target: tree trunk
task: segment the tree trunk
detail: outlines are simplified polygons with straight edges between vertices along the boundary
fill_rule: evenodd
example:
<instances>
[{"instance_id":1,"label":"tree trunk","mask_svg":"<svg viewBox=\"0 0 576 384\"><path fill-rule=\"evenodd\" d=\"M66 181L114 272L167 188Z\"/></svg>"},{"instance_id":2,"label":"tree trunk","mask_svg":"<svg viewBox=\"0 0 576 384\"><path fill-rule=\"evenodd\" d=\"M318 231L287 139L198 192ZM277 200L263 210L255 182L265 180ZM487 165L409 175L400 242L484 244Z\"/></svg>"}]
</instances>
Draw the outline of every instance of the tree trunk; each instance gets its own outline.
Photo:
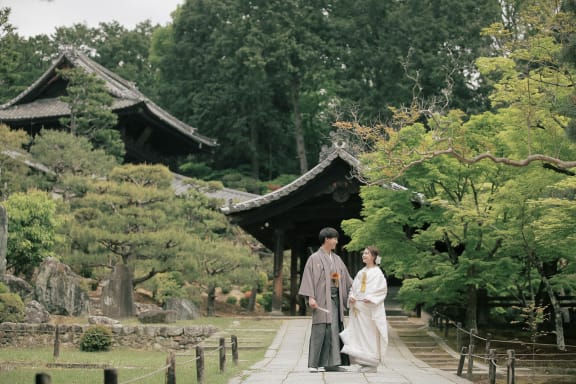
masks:
<instances>
[{"instance_id":1,"label":"tree trunk","mask_svg":"<svg viewBox=\"0 0 576 384\"><path fill-rule=\"evenodd\" d=\"M477 289L474 283L467 285L466 320L466 325L468 329L477 329L477 306L478 296ZM469 280L473 279L475 275L475 270L474 266L469 266L467 274Z\"/></svg>"},{"instance_id":2,"label":"tree trunk","mask_svg":"<svg viewBox=\"0 0 576 384\"><path fill-rule=\"evenodd\" d=\"M260 175L259 149L258 133L255 125L251 125L250 130L250 136L252 149L251 154L251 160L252 176L257 179L259 179Z\"/></svg>"},{"instance_id":3,"label":"tree trunk","mask_svg":"<svg viewBox=\"0 0 576 384\"><path fill-rule=\"evenodd\" d=\"M565 340L563 330L563 326L562 311L558 301L550 283L547 277L543 266L541 262L536 261L535 263L549 298L552 308L553 319L555 330L557 348L562 351L566 350Z\"/></svg>"},{"instance_id":4,"label":"tree trunk","mask_svg":"<svg viewBox=\"0 0 576 384\"><path fill-rule=\"evenodd\" d=\"M467 329L477 329L477 290L475 284L471 284L467 286L467 296L466 319Z\"/></svg>"},{"instance_id":5,"label":"tree trunk","mask_svg":"<svg viewBox=\"0 0 576 384\"><path fill-rule=\"evenodd\" d=\"M215 285L210 284L208 288L207 307L207 317L211 317L215 316L215 302L216 296L215 289L216 289Z\"/></svg>"},{"instance_id":6,"label":"tree trunk","mask_svg":"<svg viewBox=\"0 0 576 384\"><path fill-rule=\"evenodd\" d=\"M0 279L1 281L3 276L6 272L6 262L7 250L8 228L8 222L6 210L1 204L0 207Z\"/></svg>"},{"instance_id":7,"label":"tree trunk","mask_svg":"<svg viewBox=\"0 0 576 384\"><path fill-rule=\"evenodd\" d=\"M308 171L308 164L306 154L305 142L299 103L300 102L299 95L299 80L295 79L292 83L292 101L294 113L294 131L296 143L296 147L297 157L299 161L300 169L300 173L303 174Z\"/></svg>"},{"instance_id":8,"label":"tree trunk","mask_svg":"<svg viewBox=\"0 0 576 384\"><path fill-rule=\"evenodd\" d=\"M248 302L247 310L250 312L254 312L255 308L258 285L257 283L252 287L251 294L251 295Z\"/></svg>"}]
</instances>

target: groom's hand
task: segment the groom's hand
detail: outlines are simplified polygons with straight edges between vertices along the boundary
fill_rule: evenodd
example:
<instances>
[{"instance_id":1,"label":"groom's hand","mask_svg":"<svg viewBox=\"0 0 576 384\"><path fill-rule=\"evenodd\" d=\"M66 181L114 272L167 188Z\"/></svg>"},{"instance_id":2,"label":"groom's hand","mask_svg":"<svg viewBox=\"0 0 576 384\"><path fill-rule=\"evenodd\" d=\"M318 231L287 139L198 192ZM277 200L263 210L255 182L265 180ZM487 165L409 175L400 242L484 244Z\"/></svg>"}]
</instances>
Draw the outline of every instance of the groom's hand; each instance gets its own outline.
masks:
<instances>
[{"instance_id":1,"label":"groom's hand","mask_svg":"<svg viewBox=\"0 0 576 384\"><path fill-rule=\"evenodd\" d=\"M315 309L319 306L318 305L315 299L311 297L309 299L309 304L310 308Z\"/></svg>"}]
</instances>

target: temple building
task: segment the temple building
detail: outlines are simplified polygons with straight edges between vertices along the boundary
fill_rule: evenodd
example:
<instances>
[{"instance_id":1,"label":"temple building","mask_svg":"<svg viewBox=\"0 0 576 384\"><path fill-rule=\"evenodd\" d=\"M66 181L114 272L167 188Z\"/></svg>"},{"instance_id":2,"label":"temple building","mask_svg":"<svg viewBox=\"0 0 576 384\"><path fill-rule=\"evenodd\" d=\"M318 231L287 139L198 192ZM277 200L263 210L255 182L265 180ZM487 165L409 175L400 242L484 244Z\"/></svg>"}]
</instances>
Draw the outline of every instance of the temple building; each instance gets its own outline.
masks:
<instances>
[{"instance_id":1,"label":"temple building","mask_svg":"<svg viewBox=\"0 0 576 384\"><path fill-rule=\"evenodd\" d=\"M114 99L111 109L118 117L117 128L121 133L126 149L125 161L133 163L160 163L170 166L177 157L208 151L211 152L217 145L216 141L200 134L196 129L179 120L161 108L140 92L134 84L124 79L100 65L85 55L75 50L66 50L54 61L50 68L31 85L12 100L0 106L0 122L14 129L23 129L32 136L37 134L41 129L63 129L59 119L70 115L70 106L61 100L66 91L67 81L59 74L58 70L80 67L104 81L107 90Z\"/></svg>"}]
</instances>

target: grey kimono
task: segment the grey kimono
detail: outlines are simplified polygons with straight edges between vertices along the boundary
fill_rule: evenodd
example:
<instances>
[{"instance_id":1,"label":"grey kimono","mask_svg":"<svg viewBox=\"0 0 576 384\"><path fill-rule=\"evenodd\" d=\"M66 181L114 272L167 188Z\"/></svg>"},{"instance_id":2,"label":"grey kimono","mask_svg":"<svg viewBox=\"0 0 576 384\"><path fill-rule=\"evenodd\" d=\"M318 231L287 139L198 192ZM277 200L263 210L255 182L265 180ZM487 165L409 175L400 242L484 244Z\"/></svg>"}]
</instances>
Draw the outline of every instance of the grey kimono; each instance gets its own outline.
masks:
<instances>
[{"instance_id":1,"label":"grey kimono","mask_svg":"<svg viewBox=\"0 0 576 384\"><path fill-rule=\"evenodd\" d=\"M326 309L329 313L315 308L312 313L312 331L310 345L309 361L308 366L312 368L323 367L331 367L348 364L346 356L341 356L340 351L341 347L339 332L343 330L344 305L347 301L349 291L353 281L345 265L339 256L333 253L332 257L321 248L310 256L305 266L300 287L299 294L306 297L311 297L315 299L319 307ZM339 277L337 285L332 280L333 273L338 273Z\"/></svg>"}]
</instances>

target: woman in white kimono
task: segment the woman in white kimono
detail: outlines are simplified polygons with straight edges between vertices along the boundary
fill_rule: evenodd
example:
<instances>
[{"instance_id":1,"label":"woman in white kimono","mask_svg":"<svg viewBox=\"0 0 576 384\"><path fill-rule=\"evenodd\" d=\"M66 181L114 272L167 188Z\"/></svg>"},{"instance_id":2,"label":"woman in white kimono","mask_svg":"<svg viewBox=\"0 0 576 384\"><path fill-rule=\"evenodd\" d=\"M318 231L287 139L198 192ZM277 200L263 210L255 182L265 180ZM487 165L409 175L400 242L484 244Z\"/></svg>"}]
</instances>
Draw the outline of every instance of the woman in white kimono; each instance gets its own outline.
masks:
<instances>
[{"instance_id":1,"label":"woman in white kimono","mask_svg":"<svg viewBox=\"0 0 576 384\"><path fill-rule=\"evenodd\" d=\"M341 352L349 355L351 364L357 364L361 365L360 371L367 372L376 372L378 365L383 362L383 358L388 344L388 336L387 323L384 302L387 292L387 283L384 275L379 266L380 262L380 257L377 249L373 247L367 247L361 257L366 266L358 272L354 280L348 297L349 311L349 320L347 326L340 336L344 344Z\"/></svg>"}]
</instances>

